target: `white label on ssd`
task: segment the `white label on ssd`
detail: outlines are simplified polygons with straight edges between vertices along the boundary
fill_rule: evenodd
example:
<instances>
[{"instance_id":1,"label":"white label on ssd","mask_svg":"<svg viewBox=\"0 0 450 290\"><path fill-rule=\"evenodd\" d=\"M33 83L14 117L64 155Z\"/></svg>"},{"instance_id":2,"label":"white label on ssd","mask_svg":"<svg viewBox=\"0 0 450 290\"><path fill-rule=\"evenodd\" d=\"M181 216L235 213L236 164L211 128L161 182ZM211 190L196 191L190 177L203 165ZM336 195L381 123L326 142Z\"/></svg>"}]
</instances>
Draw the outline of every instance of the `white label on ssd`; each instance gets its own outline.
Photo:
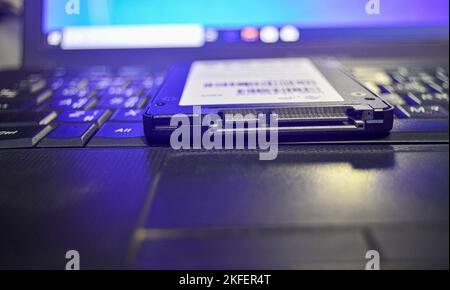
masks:
<instances>
[{"instance_id":1,"label":"white label on ssd","mask_svg":"<svg viewBox=\"0 0 450 290\"><path fill-rule=\"evenodd\" d=\"M249 104L268 104L318 102L340 102L345 101L315 66L312 61L306 58L283 58L277 59L228 60L220 61L195 61L191 66L189 74L180 102L180 106L224 105Z\"/></svg>"}]
</instances>

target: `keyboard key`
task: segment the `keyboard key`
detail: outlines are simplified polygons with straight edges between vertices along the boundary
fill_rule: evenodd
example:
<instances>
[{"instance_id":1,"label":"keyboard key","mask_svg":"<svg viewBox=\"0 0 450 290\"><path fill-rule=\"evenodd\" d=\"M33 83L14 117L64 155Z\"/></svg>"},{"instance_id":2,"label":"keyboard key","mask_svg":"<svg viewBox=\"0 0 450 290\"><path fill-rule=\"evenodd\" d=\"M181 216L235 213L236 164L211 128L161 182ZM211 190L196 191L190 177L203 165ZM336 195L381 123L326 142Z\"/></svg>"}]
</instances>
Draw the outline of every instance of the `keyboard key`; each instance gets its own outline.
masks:
<instances>
[{"instance_id":1,"label":"keyboard key","mask_svg":"<svg viewBox=\"0 0 450 290\"><path fill-rule=\"evenodd\" d=\"M7 127L0 127L0 148L4 149L7 148L28 148L33 147L44 137L52 130L52 126L24 126L20 127L11 126Z\"/></svg>"},{"instance_id":2,"label":"keyboard key","mask_svg":"<svg viewBox=\"0 0 450 290\"><path fill-rule=\"evenodd\" d=\"M42 90L47 86L47 81L43 76L39 75L30 75L26 78L28 79L23 79L18 82L16 86L19 90L25 93L29 94L33 94L37 93Z\"/></svg>"},{"instance_id":3,"label":"keyboard key","mask_svg":"<svg viewBox=\"0 0 450 290\"><path fill-rule=\"evenodd\" d=\"M135 146L146 146L144 131L142 122L137 123L107 123L103 125L103 126L92 140L87 146L97 147L106 146L106 147Z\"/></svg>"},{"instance_id":4,"label":"keyboard key","mask_svg":"<svg viewBox=\"0 0 450 290\"><path fill-rule=\"evenodd\" d=\"M79 110L88 109L93 105L94 101L93 99L89 98L64 98L66 99L61 99L53 101L50 105L50 107L54 109L69 110Z\"/></svg>"},{"instance_id":5,"label":"keyboard key","mask_svg":"<svg viewBox=\"0 0 450 290\"><path fill-rule=\"evenodd\" d=\"M449 79L448 72L442 71L437 71L435 75L436 78L444 82L449 82Z\"/></svg>"},{"instance_id":6,"label":"keyboard key","mask_svg":"<svg viewBox=\"0 0 450 290\"><path fill-rule=\"evenodd\" d=\"M5 99L14 99L19 97L20 91L18 90L4 88L0 90L0 100Z\"/></svg>"},{"instance_id":7,"label":"keyboard key","mask_svg":"<svg viewBox=\"0 0 450 290\"><path fill-rule=\"evenodd\" d=\"M111 86L114 87L128 87L131 82L129 79L124 77L119 76L114 78L111 81Z\"/></svg>"},{"instance_id":8,"label":"keyboard key","mask_svg":"<svg viewBox=\"0 0 450 290\"><path fill-rule=\"evenodd\" d=\"M422 83L416 82L406 82L408 83L395 84L393 87L393 92L402 95L408 94L409 92L414 93L424 93L428 92L428 88L424 85Z\"/></svg>"},{"instance_id":9,"label":"keyboard key","mask_svg":"<svg viewBox=\"0 0 450 290\"><path fill-rule=\"evenodd\" d=\"M138 122L142 121L144 110L140 109L132 109L128 110L117 110L115 114L111 117L111 121L116 122Z\"/></svg>"},{"instance_id":10,"label":"keyboard key","mask_svg":"<svg viewBox=\"0 0 450 290\"><path fill-rule=\"evenodd\" d=\"M442 91L445 92L447 92L448 94L449 88L449 84L450 83L446 82L443 81L437 80L435 82L441 89L442 87Z\"/></svg>"},{"instance_id":11,"label":"keyboard key","mask_svg":"<svg viewBox=\"0 0 450 290\"><path fill-rule=\"evenodd\" d=\"M444 107L448 107L449 103L449 98L448 94L435 93L417 94L409 93L406 97L406 98L410 104L415 105L440 105Z\"/></svg>"},{"instance_id":12,"label":"keyboard key","mask_svg":"<svg viewBox=\"0 0 450 290\"><path fill-rule=\"evenodd\" d=\"M51 121L57 117L57 113L52 111L53 112L15 112L11 113L7 112L0 112L0 122L1 126L19 126L48 125Z\"/></svg>"},{"instance_id":13,"label":"keyboard key","mask_svg":"<svg viewBox=\"0 0 450 290\"><path fill-rule=\"evenodd\" d=\"M372 82L364 82L364 86L375 94L381 94L380 89L377 84L376 84Z\"/></svg>"},{"instance_id":14,"label":"keyboard key","mask_svg":"<svg viewBox=\"0 0 450 290\"><path fill-rule=\"evenodd\" d=\"M0 92L0 102L4 101L7 102L29 103L31 103L33 98L37 104L40 104L47 100L51 97L52 91L50 90L44 90L34 95L30 93L23 90L15 89L1 89Z\"/></svg>"},{"instance_id":15,"label":"keyboard key","mask_svg":"<svg viewBox=\"0 0 450 290\"><path fill-rule=\"evenodd\" d=\"M54 91L63 90L64 88L68 88L81 89L86 88L89 83L86 79L80 78L61 77L57 77L55 78L49 82L49 87Z\"/></svg>"},{"instance_id":16,"label":"keyboard key","mask_svg":"<svg viewBox=\"0 0 450 290\"><path fill-rule=\"evenodd\" d=\"M379 93L384 94L389 94L394 93L394 90L392 86L384 85L378 85L378 89Z\"/></svg>"},{"instance_id":17,"label":"keyboard key","mask_svg":"<svg viewBox=\"0 0 450 290\"><path fill-rule=\"evenodd\" d=\"M410 70L408 68L404 67L399 67L398 69L397 67L396 73L397 73L403 77L405 77L405 78L410 76L411 74Z\"/></svg>"},{"instance_id":18,"label":"keyboard key","mask_svg":"<svg viewBox=\"0 0 450 290\"><path fill-rule=\"evenodd\" d=\"M64 111L60 114L56 120L56 122L63 123L91 123L95 122L99 125L103 124L111 114L109 111L103 110L90 110L84 111L80 110L76 111L69 110L71 111Z\"/></svg>"},{"instance_id":19,"label":"keyboard key","mask_svg":"<svg viewBox=\"0 0 450 290\"><path fill-rule=\"evenodd\" d=\"M61 124L56 127L46 138L39 143L38 147L83 147L96 131L97 127L95 124L89 123L78 123L76 124Z\"/></svg>"},{"instance_id":20,"label":"keyboard key","mask_svg":"<svg viewBox=\"0 0 450 290\"><path fill-rule=\"evenodd\" d=\"M405 77L400 74L401 73L395 72L391 72L387 73L389 74L394 83L402 83L406 82L406 81Z\"/></svg>"},{"instance_id":21,"label":"keyboard key","mask_svg":"<svg viewBox=\"0 0 450 290\"><path fill-rule=\"evenodd\" d=\"M58 78L56 79L55 79L51 81L50 80L49 86L51 89L55 91L59 89L65 84L65 80L62 78Z\"/></svg>"},{"instance_id":22,"label":"keyboard key","mask_svg":"<svg viewBox=\"0 0 450 290\"><path fill-rule=\"evenodd\" d=\"M145 103L146 102L146 98L140 97L132 97L128 98L122 97L115 97L111 98L104 98L100 100L96 107L100 109L138 109L142 107Z\"/></svg>"},{"instance_id":23,"label":"keyboard key","mask_svg":"<svg viewBox=\"0 0 450 290\"><path fill-rule=\"evenodd\" d=\"M41 104L43 103L52 97L53 91L49 89L42 92L36 96L36 104Z\"/></svg>"},{"instance_id":24,"label":"keyboard key","mask_svg":"<svg viewBox=\"0 0 450 290\"><path fill-rule=\"evenodd\" d=\"M54 92L52 96L57 99L64 98L87 98L92 96L93 94L90 88L67 87L66 87L55 91Z\"/></svg>"},{"instance_id":25,"label":"keyboard key","mask_svg":"<svg viewBox=\"0 0 450 290\"><path fill-rule=\"evenodd\" d=\"M102 138L117 138L119 139L140 137L144 136L143 127L142 123L106 123L101 129L95 137Z\"/></svg>"},{"instance_id":26,"label":"keyboard key","mask_svg":"<svg viewBox=\"0 0 450 290\"><path fill-rule=\"evenodd\" d=\"M105 89L97 94L97 97L102 98L116 98L114 97L127 98L136 97L140 95L140 91L138 88L134 87L111 87L106 89Z\"/></svg>"},{"instance_id":27,"label":"keyboard key","mask_svg":"<svg viewBox=\"0 0 450 290\"><path fill-rule=\"evenodd\" d=\"M92 88L98 90L102 90L107 88L110 87L111 82L111 78L107 77L99 77L94 79L90 82Z\"/></svg>"},{"instance_id":28,"label":"keyboard key","mask_svg":"<svg viewBox=\"0 0 450 290\"><path fill-rule=\"evenodd\" d=\"M427 72L422 71L418 73L419 79L419 81L427 83L432 82L435 80L435 77L431 74Z\"/></svg>"},{"instance_id":29,"label":"keyboard key","mask_svg":"<svg viewBox=\"0 0 450 290\"><path fill-rule=\"evenodd\" d=\"M148 90L149 89L153 89L155 85L155 79L153 77L147 76L149 77L145 77L142 81L141 84L144 88Z\"/></svg>"},{"instance_id":30,"label":"keyboard key","mask_svg":"<svg viewBox=\"0 0 450 290\"><path fill-rule=\"evenodd\" d=\"M26 99L22 99L16 100L17 99L8 100L4 100L0 99L0 112L3 111L19 111L23 110L27 108L31 105L32 102L31 101Z\"/></svg>"},{"instance_id":31,"label":"keyboard key","mask_svg":"<svg viewBox=\"0 0 450 290\"><path fill-rule=\"evenodd\" d=\"M399 118L410 119L443 119L448 118L448 112L440 106L436 105L434 106L396 106L396 114Z\"/></svg>"},{"instance_id":32,"label":"keyboard key","mask_svg":"<svg viewBox=\"0 0 450 290\"><path fill-rule=\"evenodd\" d=\"M427 83L426 86L428 90L428 92L433 93L441 93L443 92L443 88L441 88L438 84L430 82L431 83Z\"/></svg>"},{"instance_id":33,"label":"keyboard key","mask_svg":"<svg viewBox=\"0 0 450 290\"><path fill-rule=\"evenodd\" d=\"M46 80L41 78L41 79L34 80L29 82L29 92L32 94L34 94L42 90L47 86L47 82Z\"/></svg>"},{"instance_id":34,"label":"keyboard key","mask_svg":"<svg viewBox=\"0 0 450 290\"><path fill-rule=\"evenodd\" d=\"M165 77L165 73L163 72L159 72L161 73L157 73L154 78L155 82L155 85L158 86L162 85L163 81L164 83Z\"/></svg>"},{"instance_id":35,"label":"keyboard key","mask_svg":"<svg viewBox=\"0 0 450 290\"><path fill-rule=\"evenodd\" d=\"M356 77L363 82L372 82L378 85L389 85L393 82L392 81L391 77L381 68L375 67L357 67L353 69L353 72Z\"/></svg>"},{"instance_id":36,"label":"keyboard key","mask_svg":"<svg viewBox=\"0 0 450 290\"><path fill-rule=\"evenodd\" d=\"M397 94L384 94L380 95L380 97L389 103L394 106L401 105L405 105L406 103L404 99Z\"/></svg>"}]
</instances>

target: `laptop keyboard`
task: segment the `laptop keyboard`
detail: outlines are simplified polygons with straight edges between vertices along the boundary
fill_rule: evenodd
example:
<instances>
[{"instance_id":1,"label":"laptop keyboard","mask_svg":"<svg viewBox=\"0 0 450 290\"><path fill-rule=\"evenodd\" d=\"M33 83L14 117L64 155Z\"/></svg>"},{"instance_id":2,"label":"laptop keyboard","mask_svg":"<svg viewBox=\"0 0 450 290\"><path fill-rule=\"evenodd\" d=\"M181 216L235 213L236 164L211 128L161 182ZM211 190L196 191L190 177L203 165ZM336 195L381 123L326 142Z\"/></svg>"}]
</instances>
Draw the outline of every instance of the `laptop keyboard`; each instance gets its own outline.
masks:
<instances>
[{"instance_id":1,"label":"laptop keyboard","mask_svg":"<svg viewBox=\"0 0 450 290\"><path fill-rule=\"evenodd\" d=\"M114 73L107 71L92 71L76 74L59 71L49 76L44 74L33 74L9 86L0 89L0 148L59 147L90 147L145 146L145 141L142 122L142 117L144 109L164 79L164 73L127 68Z\"/></svg>"},{"instance_id":2,"label":"laptop keyboard","mask_svg":"<svg viewBox=\"0 0 450 290\"><path fill-rule=\"evenodd\" d=\"M164 79L164 72L154 72L133 68L125 68L114 72L104 69L94 69L88 72L78 73L70 73L60 70L50 74L31 74L14 83L0 87L0 148L65 147L129 147L146 145L143 131L142 116L144 109ZM449 101L449 91L448 68L400 68L393 70L385 70L368 67L358 67L353 70L354 75L370 89L396 107L395 118L406 119L448 119Z\"/></svg>"},{"instance_id":3,"label":"laptop keyboard","mask_svg":"<svg viewBox=\"0 0 450 290\"><path fill-rule=\"evenodd\" d=\"M379 95L385 100L395 107L395 114L396 118L405 119L447 119L449 115L449 89L448 68L441 67L424 69L425 68L406 68L402 67L394 70L386 70L375 68L361 67L353 69L353 74L371 90Z\"/></svg>"}]
</instances>

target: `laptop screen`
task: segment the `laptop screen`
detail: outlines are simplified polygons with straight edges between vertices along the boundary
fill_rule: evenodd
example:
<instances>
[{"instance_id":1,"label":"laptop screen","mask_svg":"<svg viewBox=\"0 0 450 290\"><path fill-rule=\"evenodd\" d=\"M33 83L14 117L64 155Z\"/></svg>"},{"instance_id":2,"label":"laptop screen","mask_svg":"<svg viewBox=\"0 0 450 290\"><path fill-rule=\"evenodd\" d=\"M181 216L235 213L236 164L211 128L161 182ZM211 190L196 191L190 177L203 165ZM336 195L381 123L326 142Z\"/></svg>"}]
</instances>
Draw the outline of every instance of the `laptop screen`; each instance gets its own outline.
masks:
<instances>
[{"instance_id":1,"label":"laptop screen","mask_svg":"<svg viewBox=\"0 0 450 290\"><path fill-rule=\"evenodd\" d=\"M44 0L42 29L48 46L68 50L112 49L161 48L198 48L221 44L231 45L235 43L271 45L278 43L295 43L301 41L302 30L328 28L368 28L448 26L448 14L449 0L262 0L106 0Z\"/></svg>"}]
</instances>

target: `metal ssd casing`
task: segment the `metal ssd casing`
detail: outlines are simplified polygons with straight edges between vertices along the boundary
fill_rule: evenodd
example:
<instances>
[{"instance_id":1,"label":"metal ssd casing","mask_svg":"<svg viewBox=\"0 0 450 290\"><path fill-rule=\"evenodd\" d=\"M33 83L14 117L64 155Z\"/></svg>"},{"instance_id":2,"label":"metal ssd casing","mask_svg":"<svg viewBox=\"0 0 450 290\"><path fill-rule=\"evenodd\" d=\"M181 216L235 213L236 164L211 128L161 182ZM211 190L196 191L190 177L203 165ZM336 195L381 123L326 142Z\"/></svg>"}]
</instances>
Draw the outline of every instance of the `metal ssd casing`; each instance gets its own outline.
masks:
<instances>
[{"instance_id":1,"label":"metal ssd casing","mask_svg":"<svg viewBox=\"0 0 450 290\"><path fill-rule=\"evenodd\" d=\"M310 102L295 103L206 105L201 106L202 114L216 114L222 117L224 123L228 122L245 121L241 118L238 120L226 119L226 115L256 116L263 114L268 116L275 114L278 120L278 133L280 137L280 142L287 142L323 140L340 140L344 138L360 139L381 137L389 133L393 126L393 116L394 108L375 94L366 88L355 79L337 62L326 60L312 60L315 66L344 100L339 102ZM192 118L194 106L181 106L180 102L191 67L192 63L180 63L171 68L164 82L148 106L144 115L144 127L146 136L151 144L168 144L172 133L177 127L170 126L170 121L173 116L179 114L184 114ZM201 129L207 131L208 126ZM229 134L234 132L224 132Z\"/></svg>"}]
</instances>

